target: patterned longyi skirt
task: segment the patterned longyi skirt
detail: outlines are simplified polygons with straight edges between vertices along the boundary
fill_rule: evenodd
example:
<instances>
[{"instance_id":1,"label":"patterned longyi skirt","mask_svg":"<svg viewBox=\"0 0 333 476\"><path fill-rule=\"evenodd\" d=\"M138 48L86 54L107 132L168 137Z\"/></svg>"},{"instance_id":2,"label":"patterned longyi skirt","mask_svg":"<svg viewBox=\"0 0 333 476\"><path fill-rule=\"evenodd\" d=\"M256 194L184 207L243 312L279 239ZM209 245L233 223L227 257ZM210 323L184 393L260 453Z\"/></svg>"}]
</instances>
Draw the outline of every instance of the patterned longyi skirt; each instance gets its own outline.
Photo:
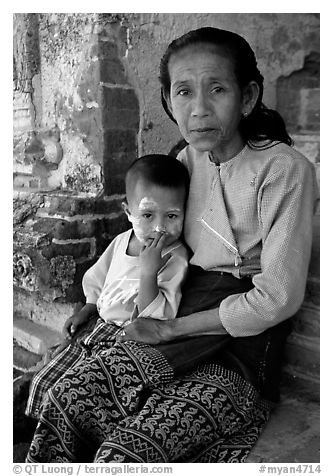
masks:
<instances>
[{"instance_id":1,"label":"patterned longyi skirt","mask_svg":"<svg viewBox=\"0 0 333 476\"><path fill-rule=\"evenodd\" d=\"M243 462L258 438L269 417L270 404L261 398L255 388L238 374L217 364L203 364L191 373L175 378L172 369L166 359L157 349L146 344L130 342L118 343L78 361L47 393L43 403L37 428L27 456L27 462L128 462L135 463L190 462L215 463L222 462Z\"/></svg>"}]
</instances>

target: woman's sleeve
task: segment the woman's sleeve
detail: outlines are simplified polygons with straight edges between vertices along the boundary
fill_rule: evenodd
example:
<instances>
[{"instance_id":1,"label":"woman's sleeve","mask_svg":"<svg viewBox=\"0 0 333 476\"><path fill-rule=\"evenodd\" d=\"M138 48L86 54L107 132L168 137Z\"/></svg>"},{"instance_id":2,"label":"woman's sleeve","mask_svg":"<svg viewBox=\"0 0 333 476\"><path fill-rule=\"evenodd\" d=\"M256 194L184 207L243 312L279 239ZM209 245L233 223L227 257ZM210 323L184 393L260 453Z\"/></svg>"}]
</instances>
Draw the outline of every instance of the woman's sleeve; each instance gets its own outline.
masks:
<instances>
[{"instance_id":1,"label":"woman's sleeve","mask_svg":"<svg viewBox=\"0 0 333 476\"><path fill-rule=\"evenodd\" d=\"M282 166L272 174L261 189L259 194L258 211L262 235L261 272L253 277L254 288L247 293L232 295L222 301L219 311L222 324L233 337L256 335L286 319L294 315L303 302L311 251L314 204L316 197L316 181L312 166L308 161L295 159L286 166Z\"/></svg>"},{"instance_id":2,"label":"woman's sleeve","mask_svg":"<svg viewBox=\"0 0 333 476\"><path fill-rule=\"evenodd\" d=\"M92 267L87 270L83 277L82 285L83 289L86 299L86 303L96 304L101 292L113 257L115 245L115 238Z\"/></svg>"},{"instance_id":3,"label":"woman's sleeve","mask_svg":"<svg viewBox=\"0 0 333 476\"><path fill-rule=\"evenodd\" d=\"M168 261L164 269L160 273L158 277L158 282L159 292L157 296L137 317L149 317L161 320L167 320L175 318L177 314L182 294L181 293L181 288L186 276L188 268L188 256L184 247L180 247L173 251L172 256Z\"/></svg>"}]
</instances>

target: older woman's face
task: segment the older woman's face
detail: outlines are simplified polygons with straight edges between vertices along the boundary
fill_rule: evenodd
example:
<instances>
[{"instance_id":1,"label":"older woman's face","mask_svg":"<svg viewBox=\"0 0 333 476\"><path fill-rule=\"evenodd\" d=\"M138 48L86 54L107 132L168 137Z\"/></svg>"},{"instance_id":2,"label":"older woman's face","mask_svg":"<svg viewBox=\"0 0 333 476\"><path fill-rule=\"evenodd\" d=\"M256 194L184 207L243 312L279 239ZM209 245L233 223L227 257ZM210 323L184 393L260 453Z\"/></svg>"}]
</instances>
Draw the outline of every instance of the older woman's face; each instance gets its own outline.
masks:
<instances>
[{"instance_id":1,"label":"older woman's face","mask_svg":"<svg viewBox=\"0 0 333 476\"><path fill-rule=\"evenodd\" d=\"M169 71L171 82L170 96L168 100L169 107L178 124L182 136L198 151L211 151L218 156L234 149L237 151L243 144L238 128L244 107L242 95L234 74L231 61L220 53L214 45L191 45L171 56L169 63Z\"/></svg>"}]
</instances>

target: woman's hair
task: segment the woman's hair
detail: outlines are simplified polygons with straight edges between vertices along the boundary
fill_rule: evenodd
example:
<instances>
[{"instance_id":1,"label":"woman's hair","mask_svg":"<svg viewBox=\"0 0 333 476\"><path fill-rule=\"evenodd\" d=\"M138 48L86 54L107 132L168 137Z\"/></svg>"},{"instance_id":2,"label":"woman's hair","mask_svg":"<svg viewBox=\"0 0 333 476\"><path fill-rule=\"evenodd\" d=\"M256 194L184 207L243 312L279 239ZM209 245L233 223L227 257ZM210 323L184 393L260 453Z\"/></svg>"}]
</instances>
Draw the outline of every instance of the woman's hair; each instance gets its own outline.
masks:
<instances>
[{"instance_id":1,"label":"woman's hair","mask_svg":"<svg viewBox=\"0 0 333 476\"><path fill-rule=\"evenodd\" d=\"M161 60L160 67L160 75L162 103L164 109L171 119L176 122L169 109L165 97L169 97L171 84L168 66L171 56L186 47L200 43L205 43L215 45L223 50L223 55L227 54L233 63L235 76L241 90L247 86L251 81L255 81L259 87L259 94L258 99L251 113L247 116L242 118L240 122L240 131L244 140L250 145L253 146L252 142L265 140L272 141L279 141L291 145L292 141L286 130L285 124L283 119L277 111L268 108L262 103L263 91L263 83L264 79L257 66L256 58L252 49L245 39L234 32L210 27L204 27L187 33L171 42Z\"/></svg>"},{"instance_id":2,"label":"woman's hair","mask_svg":"<svg viewBox=\"0 0 333 476\"><path fill-rule=\"evenodd\" d=\"M190 180L188 170L180 161L169 155L155 154L143 156L135 160L129 167L125 175L126 191L127 196L134 189L137 182L142 179L154 185L176 189L184 187L187 196Z\"/></svg>"}]
</instances>

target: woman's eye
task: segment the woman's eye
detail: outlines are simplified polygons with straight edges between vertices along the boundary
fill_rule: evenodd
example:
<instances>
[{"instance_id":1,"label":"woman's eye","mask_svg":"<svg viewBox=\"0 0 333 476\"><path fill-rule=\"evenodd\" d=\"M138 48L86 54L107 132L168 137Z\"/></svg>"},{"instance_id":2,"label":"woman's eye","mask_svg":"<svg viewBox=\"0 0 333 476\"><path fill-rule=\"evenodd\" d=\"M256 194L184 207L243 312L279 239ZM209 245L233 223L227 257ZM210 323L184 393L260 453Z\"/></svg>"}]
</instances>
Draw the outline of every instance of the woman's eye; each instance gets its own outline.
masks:
<instances>
[{"instance_id":1,"label":"woman's eye","mask_svg":"<svg viewBox=\"0 0 333 476\"><path fill-rule=\"evenodd\" d=\"M218 87L213 88L212 91L214 93L218 93L216 94L223 92L223 88L218 86Z\"/></svg>"},{"instance_id":2,"label":"woman's eye","mask_svg":"<svg viewBox=\"0 0 333 476\"><path fill-rule=\"evenodd\" d=\"M184 96L186 96L190 94L190 90L186 89L182 89L178 91L177 90L177 95Z\"/></svg>"},{"instance_id":3,"label":"woman's eye","mask_svg":"<svg viewBox=\"0 0 333 476\"><path fill-rule=\"evenodd\" d=\"M178 216L179 215L173 214L169 214L168 217L170 220L175 220Z\"/></svg>"},{"instance_id":4,"label":"woman's eye","mask_svg":"<svg viewBox=\"0 0 333 476\"><path fill-rule=\"evenodd\" d=\"M142 218L149 219L152 217L152 214L148 213L146 213L142 215L144 217Z\"/></svg>"}]
</instances>

